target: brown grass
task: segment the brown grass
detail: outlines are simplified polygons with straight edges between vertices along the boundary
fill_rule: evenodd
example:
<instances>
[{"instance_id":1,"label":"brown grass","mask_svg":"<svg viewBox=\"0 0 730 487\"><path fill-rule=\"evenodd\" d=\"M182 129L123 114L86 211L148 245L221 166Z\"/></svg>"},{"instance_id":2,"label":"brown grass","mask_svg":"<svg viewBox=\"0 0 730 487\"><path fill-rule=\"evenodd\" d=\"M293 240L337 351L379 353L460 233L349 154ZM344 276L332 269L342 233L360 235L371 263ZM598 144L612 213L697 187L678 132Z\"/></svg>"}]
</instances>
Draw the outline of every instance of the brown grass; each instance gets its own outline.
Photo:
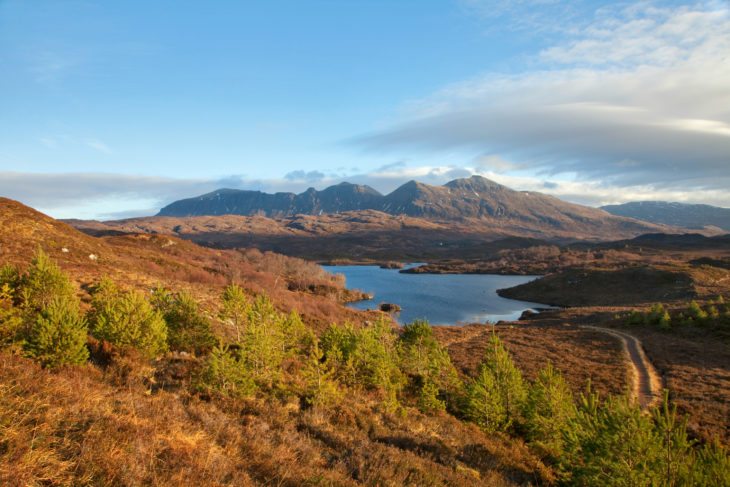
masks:
<instances>
[{"instance_id":1,"label":"brown grass","mask_svg":"<svg viewBox=\"0 0 730 487\"><path fill-rule=\"evenodd\" d=\"M0 485L261 485L481 485L508 486L551 482L552 474L520 442L499 436L487 436L472 425L464 424L449 416L426 417L411 409L406 415L390 415L379 410L376 402L364 395L352 394L331 411L299 410L298 403L285 399L278 401L206 402L184 393L149 388L150 372L136 363L133 374L121 374L112 367L105 372L90 366L47 372L25 359L0 353Z\"/></svg>"},{"instance_id":2,"label":"brown grass","mask_svg":"<svg viewBox=\"0 0 730 487\"><path fill-rule=\"evenodd\" d=\"M201 247L191 242L171 236L147 234L127 234L97 238L86 235L65 224L11 200L0 198L0 265L10 263L25 268L38 247L42 247L79 285L82 299L88 301L89 297L84 290L105 275L120 283L146 291L161 284L176 290L188 290L214 319L217 314L218 299L225 285L235 281L253 294L263 292L269 295L280 310L287 312L297 310L306 323L319 331L334 321L360 323L373 317L369 314L343 307L339 303L353 299L353 294L344 289L342 278L327 273L317 265L300 259L254 250L220 250ZM91 254L97 256L97 260L88 259Z\"/></svg>"},{"instance_id":3,"label":"brown grass","mask_svg":"<svg viewBox=\"0 0 730 487\"><path fill-rule=\"evenodd\" d=\"M583 392L589 379L595 391L603 394L624 392L629 382L628 369L618 341L602 333L556 323L542 324L524 322L516 325L471 325L463 327L434 327L436 336L447 348L454 364L467 375L473 375L483 358L492 331L496 332L509 351L514 361L528 379L533 380L540 369L550 362L563 374L575 394Z\"/></svg>"},{"instance_id":4,"label":"brown grass","mask_svg":"<svg viewBox=\"0 0 730 487\"><path fill-rule=\"evenodd\" d=\"M564 309L534 315L521 326L510 328L497 328L520 367L527 371L528 378L550 356L576 390L588 374L597 389L602 392L621 392L628 382L618 354L618 342L608 336L580 329L577 325L590 325L618 328L639 338L646 354L661 376L664 387L669 388L671 400L688 419L688 426L692 435L703 440L717 438L725 444L730 443L730 348L727 330L708 326L674 326L670 331L662 331L654 326L625 326L626 317L633 307L593 307ZM475 360L472 356L481 352L476 344L474 350L458 349L457 362L473 367ZM459 329L438 328L440 336L457 336ZM443 335L444 329L453 335ZM483 342L484 338L478 338L476 342ZM675 314L681 309L672 309Z\"/></svg>"},{"instance_id":5,"label":"brown grass","mask_svg":"<svg viewBox=\"0 0 730 487\"><path fill-rule=\"evenodd\" d=\"M722 338L712 331L698 327L690 327L663 332L651 327L628 327L626 331L633 334L642 340L647 355L664 379L665 385L670 391L672 399L682 413L688 416L690 430L697 436L705 440L717 438L726 444L730 444L730 344L726 337Z\"/></svg>"}]
</instances>

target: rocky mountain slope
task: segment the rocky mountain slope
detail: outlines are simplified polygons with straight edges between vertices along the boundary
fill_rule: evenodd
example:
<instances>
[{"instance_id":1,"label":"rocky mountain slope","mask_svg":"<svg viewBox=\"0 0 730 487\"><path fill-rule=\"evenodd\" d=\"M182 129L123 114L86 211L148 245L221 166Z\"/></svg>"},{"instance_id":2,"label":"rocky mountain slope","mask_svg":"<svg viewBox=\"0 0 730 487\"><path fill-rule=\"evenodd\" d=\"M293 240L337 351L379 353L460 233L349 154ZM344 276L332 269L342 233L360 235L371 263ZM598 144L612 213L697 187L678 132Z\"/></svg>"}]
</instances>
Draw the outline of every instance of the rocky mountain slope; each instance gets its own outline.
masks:
<instances>
[{"instance_id":1,"label":"rocky mountain slope","mask_svg":"<svg viewBox=\"0 0 730 487\"><path fill-rule=\"evenodd\" d=\"M318 191L312 188L298 195L291 193L266 194L261 192L224 189L195 198L177 201L163 208L158 215L178 217L222 215L230 214L248 216L256 215L277 218L299 215L319 215L364 210L373 210L396 216L400 215L444 221L453 221L471 218L488 219L497 222L517 222L524 225L565 230L593 227L613 227L639 233L650 230L646 224L615 217L602 210L566 202L551 196L536 192L516 191L480 176L454 180L442 186L434 186L412 181L406 183L387 195L382 195L371 187L344 183Z\"/></svg>"},{"instance_id":2,"label":"rocky mountain slope","mask_svg":"<svg viewBox=\"0 0 730 487\"><path fill-rule=\"evenodd\" d=\"M725 208L701 204L687 204L675 202L653 201L642 201L640 202L633 202L617 205L611 205L603 206L602 209L614 215L633 218L653 223L677 226L693 229L700 229L708 227L716 227L730 233L730 208Z\"/></svg>"},{"instance_id":3,"label":"rocky mountain slope","mask_svg":"<svg viewBox=\"0 0 730 487\"><path fill-rule=\"evenodd\" d=\"M139 232L175 235L205 245L224 248L251 247L315 259L430 259L479 257L491 242L512 237L556 241L590 240L601 241L630 238L647 233L678 233L680 229L612 215L602 210L565 202L557 198L539 193L516 191L479 176L458 179L441 186L433 186L413 181L406 183L388 195L382 195L369 187L344 183L319 191L312 189L298 195L291 193L268 194L252 191L222 190L196 198L176 202L162 209L158 216L105 222L89 221L68 221L77 228L92 235L110 235Z\"/></svg>"},{"instance_id":4,"label":"rocky mountain slope","mask_svg":"<svg viewBox=\"0 0 730 487\"><path fill-rule=\"evenodd\" d=\"M336 213L346 211L378 208L382 203L383 195L368 186L341 183L321 191L311 188L300 194L282 192L271 194L255 191L228 189L222 189L197 197L176 201L161 209L158 216L224 215L228 214L245 215L261 215L276 217L304 214Z\"/></svg>"}]
</instances>

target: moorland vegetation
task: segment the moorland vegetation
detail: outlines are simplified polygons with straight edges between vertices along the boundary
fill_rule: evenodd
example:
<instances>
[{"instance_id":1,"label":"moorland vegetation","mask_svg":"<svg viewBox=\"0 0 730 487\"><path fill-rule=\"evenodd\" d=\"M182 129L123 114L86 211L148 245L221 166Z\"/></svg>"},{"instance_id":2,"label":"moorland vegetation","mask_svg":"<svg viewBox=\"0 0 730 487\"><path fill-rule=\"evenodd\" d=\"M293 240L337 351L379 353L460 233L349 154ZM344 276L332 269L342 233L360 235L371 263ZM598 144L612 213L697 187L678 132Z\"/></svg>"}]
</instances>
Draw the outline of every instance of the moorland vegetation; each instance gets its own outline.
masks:
<instances>
[{"instance_id":1,"label":"moorland vegetation","mask_svg":"<svg viewBox=\"0 0 730 487\"><path fill-rule=\"evenodd\" d=\"M459 485L506 485L530 483L580 485L730 485L730 457L720 443L694 441L666 395L662 406L645 413L628 394L600 397L588 386L576 398L559 372L548 362L533 380L526 379L497 335L492 335L476 374L468 377L456 370L446 349L436 340L429 323L418 321L397 329L385 316L366 324L335 323L319 333L307 326L296 312L281 312L264 293L253 294L233 282L221 287L217 314L211 317L192 295L160 286L145 292L128 288L104 277L91 287L88 303L80 300L73 281L40 249L25 270L8 264L0 269L0 341L2 348L0 411L0 481L9 484L111 484L167 483L182 479L205 484L364 484ZM70 384L87 395L70 396L74 391L59 391ZM98 447L88 442L107 436ZM52 405L66 401L62 412Z\"/></svg>"}]
</instances>

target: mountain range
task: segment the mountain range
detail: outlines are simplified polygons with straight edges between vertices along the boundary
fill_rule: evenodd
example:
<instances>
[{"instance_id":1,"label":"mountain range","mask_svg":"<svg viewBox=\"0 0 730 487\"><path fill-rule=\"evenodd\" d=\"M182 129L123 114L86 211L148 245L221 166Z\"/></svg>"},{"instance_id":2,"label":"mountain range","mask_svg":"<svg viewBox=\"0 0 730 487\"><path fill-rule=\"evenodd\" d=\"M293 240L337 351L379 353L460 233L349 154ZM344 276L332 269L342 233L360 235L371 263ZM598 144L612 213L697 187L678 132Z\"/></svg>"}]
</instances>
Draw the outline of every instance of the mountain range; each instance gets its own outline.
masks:
<instances>
[{"instance_id":1,"label":"mountain range","mask_svg":"<svg viewBox=\"0 0 730 487\"><path fill-rule=\"evenodd\" d=\"M315 260L399 260L406 261L477 258L500 249L533 246L545 242L602 241L626 239L649 233L682 233L682 229L613 215L603 210L566 202L554 197L536 192L516 191L482 177L474 176L435 186L410 180L386 196L367 186L343 183L321 190L309 189L301 194L287 193L268 194L263 192L223 189L199 197L181 200L164 207L157 216L103 222L74 220L67 222L90 235L112 235L142 233L173 235L217 248L235 248L252 247Z\"/></svg>"},{"instance_id":2,"label":"mountain range","mask_svg":"<svg viewBox=\"0 0 730 487\"><path fill-rule=\"evenodd\" d=\"M693 229L700 229L708 227L715 227L730 232L730 208L725 208L702 204L687 204L675 202L655 201L643 201L639 202L633 202L617 205L611 205L603 206L602 209L614 215L633 218L650 222Z\"/></svg>"},{"instance_id":3,"label":"mountain range","mask_svg":"<svg viewBox=\"0 0 730 487\"><path fill-rule=\"evenodd\" d=\"M603 210L566 202L554 197L537 192L517 191L480 176L452 180L442 186L434 186L411 180L385 196L371 187L343 182L320 191L311 188L300 194L290 193L269 194L258 191L223 189L197 197L176 201L162 208L157 216L176 217L234 215L280 218L309 215L337 214L356 211L372 210L395 216L401 215L438 221L456 222L471 219L487 220L496 224L523 225L527 227L582 232L590 228L589 233L604 233L611 228L621 233L638 233L661 230L657 227L626 218L614 216Z\"/></svg>"}]
</instances>

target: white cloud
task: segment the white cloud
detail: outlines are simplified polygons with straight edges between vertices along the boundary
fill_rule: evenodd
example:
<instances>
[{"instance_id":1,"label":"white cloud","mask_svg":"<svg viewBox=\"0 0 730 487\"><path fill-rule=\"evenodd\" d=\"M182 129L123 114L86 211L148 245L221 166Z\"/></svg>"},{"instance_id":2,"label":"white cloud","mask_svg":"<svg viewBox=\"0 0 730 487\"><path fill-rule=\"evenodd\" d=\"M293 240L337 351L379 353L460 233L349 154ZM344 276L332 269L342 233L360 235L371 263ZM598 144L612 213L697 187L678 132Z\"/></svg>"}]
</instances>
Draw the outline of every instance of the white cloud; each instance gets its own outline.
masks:
<instances>
[{"instance_id":1,"label":"white cloud","mask_svg":"<svg viewBox=\"0 0 730 487\"><path fill-rule=\"evenodd\" d=\"M586 183L608 188L652 188L658 194L675 195L679 200L698 190L709 196L730 186L730 10L727 4L703 4L671 8L644 2L623 8L606 7L597 13L595 22L581 28L560 43L541 51L537 56L541 69L513 75L492 73L448 87L422 101L410 104L410 116L390 129L362 137L356 142L372 150L383 151L416 149L433 153L458 150L492 158L491 169L506 173L517 169L528 170L535 176L569 175ZM504 159L517 167L493 163ZM636 196L647 194L643 189Z\"/></svg>"}]
</instances>

